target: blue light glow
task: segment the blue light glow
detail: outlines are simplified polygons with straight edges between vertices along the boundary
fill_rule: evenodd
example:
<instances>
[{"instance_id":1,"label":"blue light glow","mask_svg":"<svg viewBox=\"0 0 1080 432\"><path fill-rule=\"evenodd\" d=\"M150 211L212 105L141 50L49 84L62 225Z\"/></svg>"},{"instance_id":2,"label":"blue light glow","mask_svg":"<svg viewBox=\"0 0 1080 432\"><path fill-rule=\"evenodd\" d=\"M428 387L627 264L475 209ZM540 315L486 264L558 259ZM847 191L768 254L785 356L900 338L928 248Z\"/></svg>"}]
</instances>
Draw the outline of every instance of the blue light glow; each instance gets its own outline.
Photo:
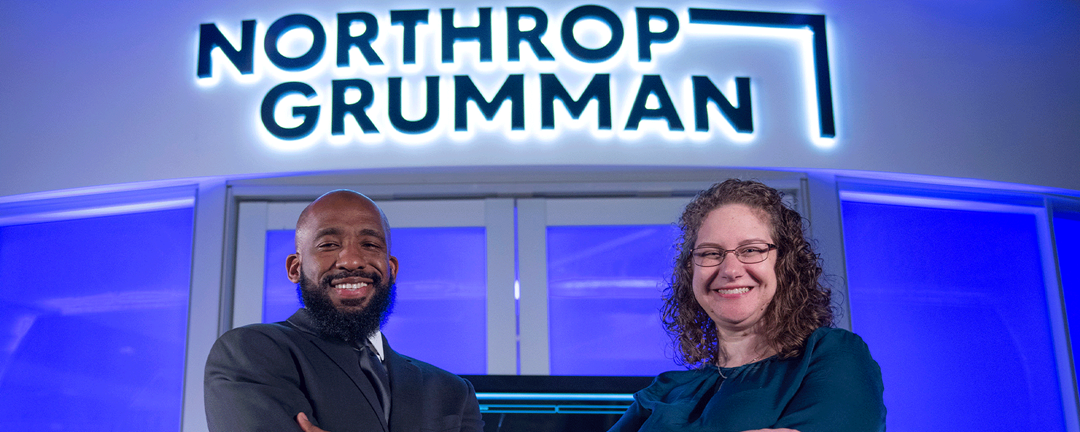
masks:
<instances>
[{"instance_id":1,"label":"blue light glow","mask_svg":"<svg viewBox=\"0 0 1080 432\"><path fill-rule=\"evenodd\" d=\"M890 429L911 430L964 429L1022 430L1064 430L1063 401L1059 380L1042 251L1043 208L948 199L842 192L843 225L852 329L864 338L882 369Z\"/></svg>"},{"instance_id":2,"label":"blue light glow","mask_svg":"<svg viewBox=\"0 0 1080 432\"><path fill-rule=\"evenodd\" d=\"M669 272L673 254L671 246L678 231L671 225L628 225L624 226L556 226L547 228L548 264L548 302L551 368L552 375L651 376L664 371L681 369L672 359L670 339L663 330L659 312L665 275Z\"/></svg>"},{"instance_id":3,"label":"blue light glow","mask_svg":"<svg viewBox=\"0 0 1080 432\"><path fill-rule=\"evenodd\" d=\"M0 226L24 224L96 217L184 208L192 207L194 203L194 198L180 198L168 200L104 206L36 213L27 215L20 215L4 217L0 217Z\"/></svg>"},{"instance_id":4,"label":"blue light glow","mask_svg":"<svg viewBox=\"0 0 1080 432\"><path fill-rule=\"evenodd\" d=\"M1069 333L1073 355L1073 370L1077 370L1076 359L1076 353L1080 348L1080 213L1072 212L1055 211L1054 224L1054 232L1057 247L1058 267L1067 316L1067 322L1072 323Z\"/></svg>"},{"instance_id":5,"label":"blue light glow","mask_svg":"<svg viewBox=\"0 0 1080 432\"><path fill-rule=\"evenodd\" d=\"M29 424L40 424L51 430L179 430L190 283L193 213L190 207L0 227L0 428L13 431ZM49 270L48 278L30 269L55 260L61 251L65 262Z\"/></svg>"},{"instance_id":6,"label":"blue light glow","mask_svg":"<svg viewBox=\"0 0 1080 432\"><path fill-rule=\"evenodd\" d=\"M903 206L993 212L1010 213L1020 213L1045 216L1045 207L1040 207L1004 204L979 201L963 200L906 195L853 191L840 191L840 198L844 201L870 203L899 205Z\"/></svg>"},{"instance_id":7,"label":"blue light glow","mask_svg":"<svg viewBox=\"0 0 1080 432\"><path fill-rule=\"evenodd\" d=\"M610 401L633 401L633 394L624 394L584 393L506 393L484 392L476 392L477 400L485 401L498 400L576 400L597 401L601 400Z\"/></svg>"},{"instance_id":8,"label":"blue light glow","mask_svg":"<svg viewBox=\"0 0 1080 432\"><path fill-rule=\"evenodd\" d=\"M710 77L730 102L737 97L733 74L745 73L726 70L717 76L683 67L687 39L704 37L722 44L749 39L789 41L798 45L798 58L789 61L801 87L791 99L803 108L808 140L815 148L826 150L834 147L837 140L825 137L818 120L822 106L817 99L821 69L815 69L816 50L826 46L812 30L787 23L809 18L814 28L824 29L822 16L711 10L692 23L690 9L638 9L628 6L615 11L599 6L568 7L546 12L548 20L539 41L552 52L553 60L540 60L528 42L520 43L521 61L507 60L507 8L491 8L492 61L481 60L478 47L487 45L471 39L453 42L453 61L443 62L441 27L471 28L480 25L482 13L476 8L454 9L453 23L443 23L442 13L429 9L426 20L415 26L415 47L401 47L407 27L390 23L389 11L373 16L379 27L370 47L385 64L371 67L355 46L349 55L349 66L336 67L336 20L327 14L308 17L306 23L329 40L321 58L299 70L285 70L269 61L268 48L287 58L297 58L316 45L313 30L303 26L280 33L276 46L255 48L253 74L240 75L219 48L211 51L213 75L197 81L203 86L213 86L222 79L253 82L268 78L272 83L295 82L308 84L317 94L307 100L297 95L285 96L274 108L273 118L287 128L300 122L291 115L293 106L319 107L319 117L310 133L268 132L261 122L255 121L256 134L271 149L288 153L309 149L324 141L338 147L354 142L369 146L389 142L416 147L444 140L464 144L486 136L503 137L512 145L529 141L552 142L564 132L586 132L597 142L614 139L633 142L656 136L656 143L691 142L699 146L720 140L744 146L753 143L758 135L742 125L737 132L716 107L706 102L710 130L696 131L694 96L688 77L695 73ZM612 129L596 127L596 107L590 107L576 120L556 101L557 126L544 130L536 123L541 102L535 80L540 73L556 74L571 87L575 76L589 79L599 73L611 75ZM522 130L508 127L508 107L499 109L492 120L484 119L469 102L467 127L455 126L453 75L466 75L485 86L484 95L492 94L492 86L514 73L526 76L530 85L523 101L528 119ZM351 115L344 115L343 135L331 135L328 125L333 117L328 79L362 79L370 83L374 104L362 109L377 130L362 131ZM403 79L401 102L405 119L418 119L426 110L426 90L421 87L425 76L439 77L438 97L439 116L432 129L399 131L387 122L388 78ZM643 112L631 110L645 75L659 77L671 101L664 117L656 117L657 95L654 89ZM649 12L647 28L656 35L677 24L658 17L663 11L678 20L679 32L653 40L645 54L638 54L637 14ZM228 43L239 43L238 26L227 23L217 26ZM356 37L369 29L362 23L354 20L347 33ZM536 28L538 21L526 15L518 25L524 32ZM265 20L251 32L260 43L266 38L265 22L280 22ZM747 72L752 89L759 90L763 84L754 78L755 72ZM783 25L758 24L754 19L787 20ZM415 54L415 63L405 64L404 53ZM764 103L751 90L750 105ZM574 19L572 26L562 26L559 19ZM754 119L755 128L772 126ZM744 47L739 55L755 55ZM359 100L355 94L345 96L348 101ZM830 99L829 125L833 124ZM320 25L310 25L314 18Z\"/></svg>"},{"instance_id":9,"label":"blue light glow","mask_svg":"<svg viewBox=\"0 0 1080 432\"><path fill-rule=\"evenodd\" d=\"M569 405L519 404L480 404L480 412L487 413L528 414L596 414L619 415L623 413L629 405L581 405L577 404Z\"/></svg>"}]
</instances>

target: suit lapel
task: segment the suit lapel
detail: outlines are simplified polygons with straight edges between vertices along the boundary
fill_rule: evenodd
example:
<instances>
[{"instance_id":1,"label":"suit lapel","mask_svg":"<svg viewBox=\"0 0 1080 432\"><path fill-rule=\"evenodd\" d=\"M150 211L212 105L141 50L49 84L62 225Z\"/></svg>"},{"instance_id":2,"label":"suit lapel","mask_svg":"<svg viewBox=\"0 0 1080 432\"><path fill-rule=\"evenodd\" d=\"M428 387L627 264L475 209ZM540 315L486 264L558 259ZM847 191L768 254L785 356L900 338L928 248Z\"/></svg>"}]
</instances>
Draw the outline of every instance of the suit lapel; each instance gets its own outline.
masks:
<instances>
[{"instance_id":1,"label":"suit lapel","mask_svg":"<svg viewBox=\"0 0 1080 432\"><path fill-rule=\"evenodd\" d=\"M388 426L383 416L376 391L367 377L360 368L357 352L352 346L340 340L328 340L320 337L315 329L314 323L305 309L300 309L286 321L308 336L308 340L334 362L338 367L342 369L364 396L367 407L371 409L380 422L383 431L388 432Z\"/></svg>"},{"instance_id":2,"label":"suit lapel","mask_svg":"<svg viewBox=\"0 0 1080 432\"><path fill-rule=\"evenodd\" d=\"M390 423L392 432L410 432L420 430L420 420L423 414L421 391L423 384L422 374L419 368L411 363L410 359L401 356L391 349L384 336L383 338L385 361L391 381L391 419Z\"/></svg>"}]
</instances>

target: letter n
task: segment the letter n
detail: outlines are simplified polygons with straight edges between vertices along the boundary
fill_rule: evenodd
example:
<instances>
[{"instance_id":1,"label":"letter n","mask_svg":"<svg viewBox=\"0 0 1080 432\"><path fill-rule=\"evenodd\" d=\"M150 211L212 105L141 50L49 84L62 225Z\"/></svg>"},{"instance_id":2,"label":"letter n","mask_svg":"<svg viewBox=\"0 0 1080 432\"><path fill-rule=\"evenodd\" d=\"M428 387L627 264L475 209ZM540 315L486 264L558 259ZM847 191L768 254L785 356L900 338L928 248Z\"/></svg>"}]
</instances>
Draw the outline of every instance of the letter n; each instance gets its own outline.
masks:
<instances>
[{"instance_id":1,"label":"letter n","mask_svg":"<svg viewBox=\"0 0 1080 432\"><path fill-rule=\"evenodd\" d=\"M201 24L200 31L198 53L197 76L201 78L207 78L212 76L211 52L217 47L237 69L242 74L253 74L253 69L255 45L255 20L246 20L242 22L241 43L240 49L236 49L213 23Z\"/></svg>"},{"instance_id":2,"label":"letter n","mask_svg":"<svg viewBox=\"0 0 1080 432\"><path fill-rule=\"evenodd\" d=\"M750 77L736 77L736 96L738 107L733 106L729 101L711 81L707 76L692 76L695 113L695 130L704 132L709 130L709 125L707 105L710 101L716 104L722 114L738 133L753 133L753 126L750 86Z\"/></svg>"}]
</instances>

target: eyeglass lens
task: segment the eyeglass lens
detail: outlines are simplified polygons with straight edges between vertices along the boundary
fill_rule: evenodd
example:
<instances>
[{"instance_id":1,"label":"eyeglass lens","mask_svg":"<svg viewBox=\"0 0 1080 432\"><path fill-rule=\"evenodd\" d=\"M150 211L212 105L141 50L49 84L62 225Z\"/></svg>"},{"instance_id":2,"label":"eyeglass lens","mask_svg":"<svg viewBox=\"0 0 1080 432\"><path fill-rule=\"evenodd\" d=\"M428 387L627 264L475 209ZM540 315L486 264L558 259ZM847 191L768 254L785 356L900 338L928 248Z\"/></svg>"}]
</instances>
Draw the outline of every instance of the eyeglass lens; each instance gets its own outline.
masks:
<instances>
[{"instance_id":1,"label":"eyeglass lens","mask_svg":"<svg viewBox=\"0 0 1080 432\"><path fill-rule=\"evenodd\" d=\"M706 267L716 266L722 263L729 252L734 254L739 261L745 264L751 264L761 262L767 259L769 251L773 246L766 244L748 244L733 250L727 250L715 247L702 247L693 250L692 254L695 265Z\"/></svg>"}]
</instances>

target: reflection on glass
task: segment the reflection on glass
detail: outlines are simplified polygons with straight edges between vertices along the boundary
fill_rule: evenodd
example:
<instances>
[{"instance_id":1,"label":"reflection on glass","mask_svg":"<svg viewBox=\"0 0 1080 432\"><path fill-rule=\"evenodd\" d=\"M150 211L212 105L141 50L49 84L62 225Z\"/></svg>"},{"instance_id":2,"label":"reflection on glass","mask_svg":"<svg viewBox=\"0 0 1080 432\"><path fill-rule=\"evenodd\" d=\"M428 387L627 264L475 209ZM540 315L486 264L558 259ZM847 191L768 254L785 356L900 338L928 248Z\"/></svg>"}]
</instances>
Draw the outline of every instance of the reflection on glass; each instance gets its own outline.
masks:
<instances>
[{"instance_id":1,"label":"reflection on glass","mask_svg":"<svg viewBox=\"0 0 1080 432\"><path fill-rule=\"evenodd\" d=\"M179 431L190 274L193 211L189 208L170 210L0 227L0 421L1 430L100 431L104 430ZM206 319L216 319L216 310L204 311Z\"/></svg>"},{"instance_id":2,"label":"reflection on glass","mask_svg":"<svg viewBox=\"0 0 1080 432\"><path fill-rule=\"evenodd\" d=\"M636 226L555 226L547 228L551 375L646 376L681 368L673 363L670 341L660 322L661 295L670 274L675 252L672 246L679 231L672 225L640 225Z\"/></svg>"},{"instance_id":3,"label":"reflection on glass","mask_svg":"<svg viewBox=\"0 0 1080 432\"><path fill-rule=\"evenodd\" d=\"M1054 227L1058 257L1058 267L1060 272L1067 316L1067 322L1072 324L1070 330L1071 345L1073 352L1074 370L1076 370L1076 354L1080 347L1080 213L1055 212Z\"/></svg>"},{"instance_id":4,"label":"reflection on glass","mask_svg":"<svg viewBox=\"0 0 1080 432\"><path fill-rule=\"evenodd\" d=\"M1021 430L1060 431L1065 429L1037 234L1034 214L927 208L845 201L842 206L852 324L853 330L865 339L882 370L890 430Z\"/></svg>"}]
</instances>

